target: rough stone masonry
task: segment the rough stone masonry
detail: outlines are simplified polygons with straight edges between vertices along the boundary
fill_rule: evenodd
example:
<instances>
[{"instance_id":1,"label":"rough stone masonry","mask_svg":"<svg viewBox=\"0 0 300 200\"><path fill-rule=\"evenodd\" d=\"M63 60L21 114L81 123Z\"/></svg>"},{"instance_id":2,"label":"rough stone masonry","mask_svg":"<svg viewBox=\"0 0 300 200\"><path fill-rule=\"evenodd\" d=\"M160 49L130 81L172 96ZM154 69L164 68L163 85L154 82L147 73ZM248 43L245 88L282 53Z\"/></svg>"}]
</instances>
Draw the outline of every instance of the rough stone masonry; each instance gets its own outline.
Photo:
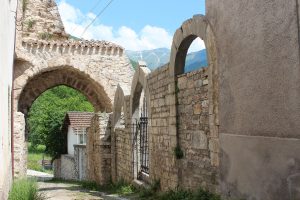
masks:
<instances>
[{"instance_id":1,"label":"rough stone masonry","mask_svg":"<svg viewBox=\"0 0 300 200\"><path fill-rule=\"evenodd\" d=\"M120 82L125 87L129 87L131 79L133 75L133 69L121 46L105 41L72 40L65 32L55 1L51 0L47 1L34 0L22 1L20 0L18 10L18 22L17 33L16 52L14 70L14 100L13 105L14 115L19 117L21 112L25 119L32 104L37 97L49 88L59 85L66 85L78 90L84 94L92 104L96 111L111 112L112 108L115 90ZM24 125L19 123L16 119L14 132L15 176L20 176L25 175L26 167L26 139L28 132Z\"/></svg>"}]
</instances>

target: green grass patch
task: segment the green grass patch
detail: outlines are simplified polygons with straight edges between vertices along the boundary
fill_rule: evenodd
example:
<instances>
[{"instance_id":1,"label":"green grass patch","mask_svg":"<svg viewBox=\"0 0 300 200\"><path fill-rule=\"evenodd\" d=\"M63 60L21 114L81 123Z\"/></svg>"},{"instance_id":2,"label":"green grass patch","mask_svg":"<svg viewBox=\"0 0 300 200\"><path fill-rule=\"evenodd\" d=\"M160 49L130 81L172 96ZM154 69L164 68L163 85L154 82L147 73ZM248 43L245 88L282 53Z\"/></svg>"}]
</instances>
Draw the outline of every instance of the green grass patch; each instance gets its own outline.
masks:
<instances>
[{"instance_id":1,"label":"green grass patch","mask_svg":"<svg viewBox=\"0 0 300 200\"><path fill-rule=\"evenodd\" d=\"M43 159L43 155L45 160L51 160L51 157L48 155L44 153L46 148L45 145L42 145L32 146L31 143L28 143L28 157L27 168L30 169L37 171L45 172L49 173L53 173L53 171L51 170L47 170L43 169L42 165L41 164L41 160Z\"/></svg>"},{"instance_id":2,"label":"green grass patch","mask_svg":"<svg viewBox=\"0 0 300 200\"><path fill-rule=\"evenodd\" d=\"M12 188L10 192L9 191L9 196L8 200L41 200L45 199L41 193L38 193L38 189L36 180L32 179L28 179L24 178L25 179L18 179L13 182Z\"/></svg>"},{"instance_id":3,"label":"green grass patch","mask_svg":"<svg viewBox=\"0 0 300 200\"><path fill-rule=\"evenodd\" d=\"M160 184L159 180L157 180L152 183L149 188L141 189L139 193L139 199L150 200L221 200L220 196L210 192L201 188L195 191L188 190L182 189L178 187L178 188L174 190L170 190L166 192L161 192L160 189Z\"/></svg>"},{"instance_id":4,"label":"green grass patch","mask_svg":"<svg viewBox=\"0 0 300 200\"><path fill-rule=\"evenodd\" d=\"M159 194L155 199L160 200L221 200L220 196L200 188L196 191L193 192L191 191L178 188L179 189L174 190L170 190L167 192Z\"/></svg>"}]
</instances>

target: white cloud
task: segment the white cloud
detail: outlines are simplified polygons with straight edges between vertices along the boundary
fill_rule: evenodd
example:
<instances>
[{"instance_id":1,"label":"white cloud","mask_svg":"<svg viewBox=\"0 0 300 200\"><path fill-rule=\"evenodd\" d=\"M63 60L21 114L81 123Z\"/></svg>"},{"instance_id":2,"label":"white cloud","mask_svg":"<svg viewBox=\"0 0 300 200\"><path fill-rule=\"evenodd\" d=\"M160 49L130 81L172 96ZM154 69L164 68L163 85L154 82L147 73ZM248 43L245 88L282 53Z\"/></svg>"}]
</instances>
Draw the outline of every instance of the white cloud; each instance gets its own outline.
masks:
<instances>
[{"instance_id":1,"label":"white cloud","mask_svg":"<svg viewBox=\"0 0 300 200\"><path fill-rule=\"evenodd\" d=\"M165 47L166 48L171 48L171 44L173 36L164 29L163 28L147 25L138 33L129 27L124 26L114 29L114 27L101 24L92 24L88 29L82 36L82 34L85 28L96 16L94 13L90 13L84 14L78 9L67 3L66 0L61 0L58 4L58 8L67 33L77 37L86 39L103 40L114 42L122 46L128 50L148 50L152 49ZM190 49L194 51L199 50L196 46L197 46L203 49L204 45L198 40L194 42Z\"/></svg>"}]
</instances>

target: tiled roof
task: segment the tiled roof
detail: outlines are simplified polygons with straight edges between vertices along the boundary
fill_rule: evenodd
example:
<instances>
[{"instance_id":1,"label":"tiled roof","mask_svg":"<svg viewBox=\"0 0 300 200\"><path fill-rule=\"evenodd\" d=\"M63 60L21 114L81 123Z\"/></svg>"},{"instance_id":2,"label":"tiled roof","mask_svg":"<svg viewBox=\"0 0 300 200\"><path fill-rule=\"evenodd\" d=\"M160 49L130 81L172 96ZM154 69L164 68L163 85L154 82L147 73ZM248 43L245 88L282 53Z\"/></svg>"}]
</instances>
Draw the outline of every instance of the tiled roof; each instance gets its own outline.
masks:
<instances>
[{"instance_id":1,"label":"tiled roof","mask_svg":"<svg viewBox=\"0 0 300 200\"><path fill-rule=\"evenodd\" d=\"M67 112L66 117L68 116L70 125L73 127L90 127L91 121L91 119L94 115L94 113L90 112L85 112L73 111L69 111L71 112Z\"/></svg>"}]
</instances>

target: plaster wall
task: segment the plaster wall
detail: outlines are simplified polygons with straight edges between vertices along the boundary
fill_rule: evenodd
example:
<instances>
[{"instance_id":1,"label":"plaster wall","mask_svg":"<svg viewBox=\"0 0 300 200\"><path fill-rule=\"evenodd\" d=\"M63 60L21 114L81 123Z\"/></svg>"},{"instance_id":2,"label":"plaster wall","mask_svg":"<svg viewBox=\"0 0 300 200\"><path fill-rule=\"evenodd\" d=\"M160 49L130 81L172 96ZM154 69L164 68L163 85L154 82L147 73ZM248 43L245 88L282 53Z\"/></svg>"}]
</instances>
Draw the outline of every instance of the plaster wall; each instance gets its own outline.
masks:
<instances>
[{"instance_id":1,"label":"plaster wall","mask_svg":"<svg viewBox=\"0 0 300 200\"><path fill-rule=\"evenodd\" d=\"M290 1L275 0L271 1L263 1L259 0L247 1L223 0L208 0L206 4L206 14L215 35L216 40L219 76L219 127L221 151L221 192L228 197L251 199L273 199L299 199L299 195L296 191L300 184L297 180L299 172L298 163L300 156L298 152L300 121L300 87L299 46L299 17L298 0Z\"/></svg>"},{"instance_id":2,"label":"plaster wall","mask_svg":"<svg viewBox=\"0 0 300 200\"><path fill-rule=\"evenodd\" d=\"M8 194L9 189L11 185L12 179L12 170L11 147L11 103L12 81L13 58L14 54L15 34L15 14L17 2L16 0L4 0L1 4L0 11L1 15L0 20L0 66L1 70L0 77L0 94L1 98L0 111L0 156L1 160L0 165L0 199L6 199Z\"/></svg>"},{"instance_id":3,"label":"plaster wall","mask_svg":"<svg viewBox=\"0 0 300 200\"><path fill-rule=\"evenodd\" d=\"M73 129L69 124L68 129L67 137L68 147L68 154L73 155L74 155L74 146L72 145L77 144L77 137L73 131Z\"/></svg>"}]
</instances>

